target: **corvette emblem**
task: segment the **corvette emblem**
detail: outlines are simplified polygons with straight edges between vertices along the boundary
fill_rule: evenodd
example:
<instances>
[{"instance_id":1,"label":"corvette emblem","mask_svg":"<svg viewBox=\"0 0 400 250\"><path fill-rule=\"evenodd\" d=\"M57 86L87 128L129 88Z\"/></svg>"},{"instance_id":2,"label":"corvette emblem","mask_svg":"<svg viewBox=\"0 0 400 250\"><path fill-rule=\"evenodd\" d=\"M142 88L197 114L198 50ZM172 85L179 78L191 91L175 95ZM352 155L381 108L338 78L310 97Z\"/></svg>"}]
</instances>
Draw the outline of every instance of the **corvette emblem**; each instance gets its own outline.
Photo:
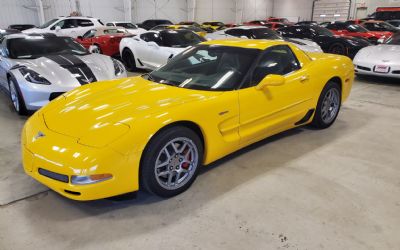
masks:
<instances>
[{"instance_id":1,"label":"corvette emblem","mask_svg":"<svg viewBox=\"0 0 400 250\"><path fill-rule=\"evenodd\" d=\"M46 136L43 132L39 131L34 137L35 140L39 139Z\"/></svg>"}]
</instances>

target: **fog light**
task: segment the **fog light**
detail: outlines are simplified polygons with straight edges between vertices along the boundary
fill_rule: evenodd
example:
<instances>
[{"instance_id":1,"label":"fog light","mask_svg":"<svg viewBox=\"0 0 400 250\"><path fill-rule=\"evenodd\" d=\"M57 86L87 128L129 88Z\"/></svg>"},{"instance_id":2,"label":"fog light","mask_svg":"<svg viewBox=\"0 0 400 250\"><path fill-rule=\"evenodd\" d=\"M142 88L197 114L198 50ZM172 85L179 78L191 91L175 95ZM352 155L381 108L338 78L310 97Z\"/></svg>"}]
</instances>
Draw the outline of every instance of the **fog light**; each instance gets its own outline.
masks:
<instances>
[{"instance_id":1,"label":"fog light","mask_svg":"<svg viewBox=\"0 0 400 250\"><path fill-rule=\"evenodd\" d=\"M74 176L76 175L71 176L71 182L72 184L81 185L91 184L107 180L112 178L112 175L110 174L94 174L96 175L82 176Z\"/></svg>"}]
</instances>

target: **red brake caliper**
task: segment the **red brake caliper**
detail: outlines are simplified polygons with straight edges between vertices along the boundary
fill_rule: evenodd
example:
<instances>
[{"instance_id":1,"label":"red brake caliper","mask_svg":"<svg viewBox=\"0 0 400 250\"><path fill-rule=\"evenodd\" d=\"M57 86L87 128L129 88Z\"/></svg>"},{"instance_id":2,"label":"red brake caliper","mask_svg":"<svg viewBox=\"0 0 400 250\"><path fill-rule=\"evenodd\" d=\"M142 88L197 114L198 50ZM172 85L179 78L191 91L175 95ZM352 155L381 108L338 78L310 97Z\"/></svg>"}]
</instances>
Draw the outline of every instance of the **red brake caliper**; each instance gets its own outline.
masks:
<instances>
[{"instance_id":1,"label":"red brake caliper","mask_svg":"<svg viewBox=\"0 0 400 250\"><path fill-rule=\"evenodd\" d=\"M184 162L182 165L183 170L184 169L188 169L190 165L188 162ZM189 150L190 149L188 149L184 151L184 155L186 155ZM188 158L190 158L187 160L191 161L192 160L191 157L191 153Z\"/></svg>"}]
</instances>

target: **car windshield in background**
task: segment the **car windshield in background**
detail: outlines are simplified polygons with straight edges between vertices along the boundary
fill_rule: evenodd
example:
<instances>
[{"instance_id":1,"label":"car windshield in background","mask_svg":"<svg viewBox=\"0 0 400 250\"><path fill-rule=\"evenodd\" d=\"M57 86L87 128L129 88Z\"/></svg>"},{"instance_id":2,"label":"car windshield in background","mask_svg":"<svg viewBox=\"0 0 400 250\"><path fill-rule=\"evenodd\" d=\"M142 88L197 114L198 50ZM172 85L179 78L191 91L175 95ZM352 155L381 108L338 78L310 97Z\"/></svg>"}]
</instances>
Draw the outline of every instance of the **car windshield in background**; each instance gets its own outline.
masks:
<instances>
[{"instance_id":1,"label":"car windshield in background","mask_svg":"<svg viewBox=\"0 0 400 250\"><path fill-rule=\"evenodd\" d=\"M156 21L157 25L167 24L165 25L173 25L173 23L171 21L167 20L158 20Z\"/></svg>"},{"instance_id":2,"label":"car windshield in background","mask_svg":"<svg viewBox=\"0 0 400 250\"><path fill-rule=\"evenodd\" d=\"M53 19L49 21L38 27L38 28L43 29L48 27L58 20L59 19Z\"/></svg>"},{"instance_id":3,"label":"car windshield in background","mask_svg":"<svg viewBox=\"0 0 400 250\"><path fill-rule=\"evenodd\" d=\"M169 30L167 31L162 33L161 37L162 43L164 46L171 47L186 47L190 46L195 45L206 40L200 36L190 31L184 30L174 31L176 30Z\"/></svg>"},{"instance_id":4,"label":"car windshield in background","mask_svg":"<svg viewBox=\"0 0 400 250\"><path fill-rule=\"evenodd\" d=\"M196 32L203 32L204 30L198 27L192 26L182 26L177 29L184 29Z\"/></svg>"},{"instance_id":5,"label":"car windshield in background","mask_svg":"<svg viewBox=\"0 0 400 250\"><path fill-rule=\"evenodd\" d=\"M31 59L40 57L45 55L56 54L68 54L83 55L88 53L86 49L78 43L71 38L67 37L42 37L40 36L36 37L32 36L27 38L16 38L8 40L7 44L10 56L10 58L17 59Z\"/></svg>"},{"instance_id":6,"label":"car windshield in background","mask_svg":"<svg viewBox=\"0 0 400 250\"><path fill-rule=\"evenodd\" d=\"M314 26L310 26L310 31L319 36L333 36L333 33L329 30L323 27Z\"/></svg>"},{"instance_id":7,"label":"car windshield in background","mask_svg":"<svg viewBox=\"0 0 400 250\"><path fill-rule=\"evenodd\" d=\"M132 29L136 29L138 28L137 25L135 25L131 23L116 23L116 26L125 27L123 28Z\"/></svg>"},{"instance_id":8,"label":"car windshield in background","mask_svg":"<svg viewBox=\"0 0 400 250\"><path fill-rule=\"evenodd\" d=\"M354 32L368 32L368 30L363 27L359 25L357 25L353 24L355 25L350 25L347 27L349 31Z\"/></svg>"},{"instance_id":9,"label":"car windshield in background","mask_svg":"<svg viewBox=\"0 0 400 250\"><path fill-rule=\"evenodd\" d=\"M220 22L207 22L203 24L206 24L204 25L218 26L224 26L224 23Z\"/></svg>"},{"instance_id":10,"label":"car windshield in background","mask_svg":"<svg viewBox=\"0 0 400 250\"><path fill-rule=\"evenodd\" d=\"M147 75L147 78L152 81L183 88L214 91L223 91L237 89L240 85L243 78L246 74L252 64L261 51L257 49L250 49L234 47L211 45L200 45L191 48L173 58L169 63Z\"/></svg>"},{"instance_id":11,"label":"car windshield in background","mask_svg":"<svg viewBox=\"0 0 400 250\"><path fill-rule=\"evenodd\" d=\"M252 29L252 37L255 39L270 39L274 40L278 39L282 39L282 37L278 35L275 31L268 29L261 28L257 29Z\"/></svg>"}]
</instances>

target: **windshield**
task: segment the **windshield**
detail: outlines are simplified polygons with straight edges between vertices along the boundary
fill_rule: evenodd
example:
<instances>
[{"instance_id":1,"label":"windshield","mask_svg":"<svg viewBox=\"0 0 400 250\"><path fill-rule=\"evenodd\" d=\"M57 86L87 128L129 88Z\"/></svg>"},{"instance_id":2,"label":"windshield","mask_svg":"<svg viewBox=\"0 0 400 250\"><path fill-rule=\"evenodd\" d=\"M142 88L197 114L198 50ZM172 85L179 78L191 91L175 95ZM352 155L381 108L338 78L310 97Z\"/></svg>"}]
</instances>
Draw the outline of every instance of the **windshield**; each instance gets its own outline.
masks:
<instances>
[{"instance_id":1,"label":"windshield","mask_svg":"<svg viewBox=\"0 0 400 250\"><path fill-rule=\"evenodd\" d=\"M365 28L366 28L371 31L398 31L398 29L391 25L391 24L383 22L378 22L380 23L366 23L364 24Z\"/></svg>"},{"instance_id":2,"label":"windshield","mask_svg":"<svg viewBox=\"0 0 400 250\"><path fill-rule=\"evenodd\" d=\"M167 31L162 33L161 37L162 43L164 46L171 47L186 47L197 44L206 40L200 36L190 31L184 30L178 30L180 31L173 30L169 30Z\"/></svg>"},{"instance_id":3,"label":"windshield","mask_svg":"<svg viewBox=\"0 0 400 250\"><path fill-rule=\"evenodd\" d=\"M171 21L167 20L157 20L156 23L158 25L164 24L173 25L173 23Z\"/></svg>"},{"instance_id":4,"label":"windshield","mask_svg":"<svg viewBox=\"0 0 400 250\"><path fill-rule=\"evenodd\" d=\"M132 29L136 29L138 28L137 25L135 25L131 23L116 23L116 26L125 27L123 28Z\"/></svg>"},{"instance_id":5,"label":"windshield","mask_svg":"<svg viewBox=\"0 0 400 250\"><path fill-rule=\"evenodd\" d=\"M55 22L59 20L60 19L53 19L49 21L38 27L38 28L43 29L48 27Z\"/></svg>"},{"instance_id":6,"label":"windshield","mask_svg":"<svg viewBox=\"0 0 400 250\"><path fill-rule=\"evenodd\" d=\"M234 47L211 45L201 45L191 48L181 53L164 66L152 72L148 75L148 79L160 83L183 88L214 91L223 91L236 89L240 87L241 81L260 52L258 49L250 49Z\"/></svg>"},{"instance_id":7,"label":"windshield","mask_svg":"<svg viewBox=\"0 0 400 250\"><path fill-rule=\"evenodd\" d=\"M121 29L104 29L104 34L124 34L128 33L128 31L124 29L120 28Z\"/></svg>"},{"instance_id":8,"label":"windshield","mask_svg":"<svg viewBox=\"0 0 400 250\"><path fill-rule=\"evenodd\" d=\"M218 26L224 26L225 24L221 22L207 22L203 24L206 24L204 25Z\"/></svg>"},{"instance_id":9,"label":"windshield","mask_svg":"<svg viewBox=\"0 0 400 250\"><path fill-rule=\"evenodd\" d=\"M8 40L8 47L10 58L17 59L32 59L51 54L66 54L83 55L88 53L86 49L78 43L71 38L67 37L55 37L57 36L48 37L36 36L38 37L31 36L33 37L21 38L16 38Z\"/></svg>"},{"instance_id":10,"label":"windshield","mask_svg":"<svg viewBox=\"0 0 400 250\"><path fill-rule=\"evenodd\" d=\"M252 38L257 39L270 39L274 40L278 39L282 39L282 37L278 35L275 31L265 28L261 28L257 29L252 29Z\"/></svg>"},{"instance_id":11,"label":"windshield","mask_svg":"<svg viewBox=\"0 0 400 250\"><path fill-rule=\"evenodd\" d=\"M181 26L177 28L180 29L184 29L196 32L204 32L204 30L198 27L192 26Z\"/></svg>"},{"instance_id":12,"label":"windshield","mask_svg":"<svg viewBox=\"0 0 400 250\"><path fill-rule=\"evenodd\" d=\"M310 26L310 31L317 36L333 36L333 33L329 30L327 28L316 26Z\"/></svg>"},{"instance_id":13,"label":"windshield","mask_svg":"<svg viewBox=\"0 0 400 250\"><path fill-rule=\"evenodd\" d=\"M353 25L348 25L347 28L349 31L354 32L368 32L368 30L363 27L359 25L351 24Z\"/></svg>"}]
</instances>

